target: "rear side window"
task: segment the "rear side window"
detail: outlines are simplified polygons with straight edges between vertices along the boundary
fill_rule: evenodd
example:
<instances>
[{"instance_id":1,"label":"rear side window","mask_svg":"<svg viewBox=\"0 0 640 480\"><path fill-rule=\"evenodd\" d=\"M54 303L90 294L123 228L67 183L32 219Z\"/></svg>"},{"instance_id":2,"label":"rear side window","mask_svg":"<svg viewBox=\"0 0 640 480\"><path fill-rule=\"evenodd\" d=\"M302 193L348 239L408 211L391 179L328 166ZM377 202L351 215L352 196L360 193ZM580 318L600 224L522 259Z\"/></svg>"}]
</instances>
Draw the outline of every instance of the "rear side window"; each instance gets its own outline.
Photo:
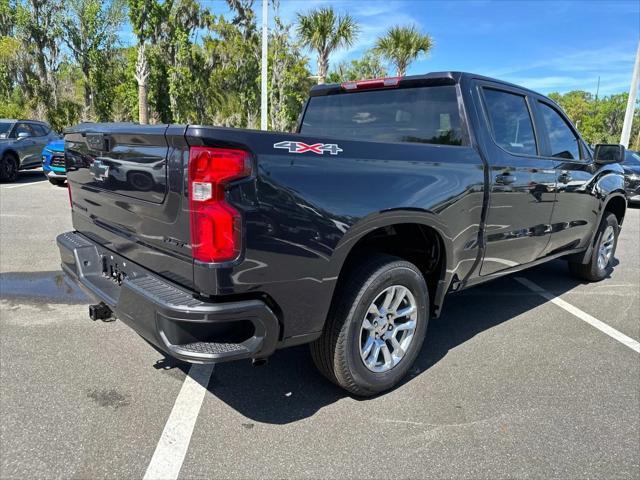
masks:
<instances>
[{"instance_id":1,"label":"rear side window","mask_svg":"<svg viewBox=\"0 0 640 480\"><path fill-rule=\"evenodd\" d=\"M498 145L509 152L517 154L537 155L537 149L531 116L524 96L510 93L503 91L485 88L484 93L485 101L494 138Z\"/></svg>"},{"instance_id":2,"label":"rear side window","mask_svg":"<svg viewBox=\"0 0 640 480\"><path fill-rule=\"evenodd\" d=\"M35 134L35 136L45 136L47 133L44 127L38 124L31 124Z\"/></svg>"},{"instance_id":3,"label":"rear side window","mask_svg":"<svg viewBox=\"0 0 640 480\"><path fill-rule=\"evenodd\" d=\"M546 128L548 134L551 151L551 156L566 159L580 159L580 153L579 140L566 122L555 109L543 102L539 102L540 111L542 115Z\"/></svg>"},{"instance_id":4,"label":"rear side window","mask_svg":"<svg viewBox=\"0 0 640 480\"><path fill-rule=\"evenodd\" d=\"M434 86L425 87L358 92L312 97L306 110L300 132L306 135L314 135L384 142L410 142L447 145L463 145L464 142L455 86Z\"/></svg>"}]
</instances>

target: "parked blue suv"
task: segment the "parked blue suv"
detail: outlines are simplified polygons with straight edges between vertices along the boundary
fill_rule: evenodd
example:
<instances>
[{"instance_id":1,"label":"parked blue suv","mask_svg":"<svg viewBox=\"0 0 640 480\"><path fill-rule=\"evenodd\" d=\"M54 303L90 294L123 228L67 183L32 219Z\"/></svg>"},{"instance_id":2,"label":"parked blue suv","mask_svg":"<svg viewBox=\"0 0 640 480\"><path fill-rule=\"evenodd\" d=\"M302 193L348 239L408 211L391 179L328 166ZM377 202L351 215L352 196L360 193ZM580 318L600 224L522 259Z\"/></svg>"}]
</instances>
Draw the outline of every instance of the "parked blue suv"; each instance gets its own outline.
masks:
<instances>
[{"instance_id":1,"label":"parked blue suv","mask_svg":"<svg viewBox=\"0 0 640 480\"><path fill-rule=\"evenodd\" d=\"M60 186L64 185L66 178L66 173L64 153L64 140L59 139L49 142L42 151L42 160L43 172L52 184Z\"/></svg>"}]
</instances>

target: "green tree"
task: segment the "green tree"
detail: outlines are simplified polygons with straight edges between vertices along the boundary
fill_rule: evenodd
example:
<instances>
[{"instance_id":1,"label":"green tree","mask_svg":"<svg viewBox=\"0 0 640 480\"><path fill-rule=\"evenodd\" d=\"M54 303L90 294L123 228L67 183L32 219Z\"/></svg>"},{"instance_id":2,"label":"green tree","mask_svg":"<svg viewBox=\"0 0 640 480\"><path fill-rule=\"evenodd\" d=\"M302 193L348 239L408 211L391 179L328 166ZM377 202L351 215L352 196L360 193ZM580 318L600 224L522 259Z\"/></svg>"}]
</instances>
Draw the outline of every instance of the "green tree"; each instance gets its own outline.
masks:
<instances>
[{"instance_id":1,"label":"green tree","mask_svg":"<svg viewBox=\"0 0 640 480\"><path fill-rule=\"evenodd\" d=\"M298 23L297 32L302 41L303 45L312 49L317 53L317 68L318 84L325 83L329 67L329 57L331 53L339 49L351 46L357 38L359 31L359 27L353 18L347 14L342 16L337 15L331 6L310 11L306 14L297 13Z\"/></svg>"},{"instance_id":2,"label":"green tree","mask_svg":"<svg viewBox=\"0 0 640 480\"><path fill-rule=\"evenodd\" d=\"M271 129L279 131L291 131L295 126L309 89L312 85L311 75L307 67L308 60L302 53L299 43L292 40L290 33L292 26L284 22L279 15L279 4L277 0L273 2L274 16L274 27L270 33L269 44L268 71L268 80L269 124Z\"/></svg>"},{"instance_id":3,"label":"green tree","mask_svg":"<svg viewBox=\"0 0 640 480\"><path fill-rule=\"evenodd\" d=\"M373 51L369 50L359 59L355 59L349 62L342 62L327 76L327 81L331 83L339 83L347 81L359 80L363 79L382 78L388 76L388 72L378 55Z\"/></svg>"},{"instance_id":4,"label":"green tree","mask_svg":"<svg viewBox=\"0 0 640 480\"><path fill-rule=\"evenodd\" d=\"M128 0L129 17L133 31L137 38L137 54L135 66L135 78L138 84L138 107L139 123L144 124L148 123L149 119L148 82L150 75L150 68L147 50L147 43L155 45L161 33L163 19L168 18L168 10L171 6L172 2L161 3L157 0Z\"/></svg>"},{"instance_id":5,"label":"green tree","mask_svg":"<svg viewBox=\"0 0 640 480\"><path fill-rule=\"evenodd\" d=\"M60 0L22 0L15 3L15 38L20 41L21 49L21 83L29 91L30 107L38 118L46 118L52 122L51 116L57 107L58 95L56 73L60 65L62 32L61 19L63 5Z\"/></svg>"},{"instance_id":6,"label":"green tree","mask_svg":"<svg viewBox=\"0 0 640 480\"><path fill-rule=\"evenodd\" d=\"M387 59L395 66L397 76L404 76L409 65L417 58L421 55L426 55L433 47L433 39L427 34L422 34L413 26L394 26L389 29L387 33L376 41L375 51Z\"/></svg>"},{"instance_id":7,"label":"green tree","mask_svg":"<svg viewBox=\"0 0 640 480\"><path fill-rule=\"evenodd\" d=\"M255 16L251 7L252 1L229 0L230 7L234 10L235 16L231 22L220 16L213 18L210 25L210 34L205 37L203 43L206 66L210 72L207 84L206 118L212 123L225 126L254 128L258 126L260 69L260 41L255 21Z\"/></svg>"},{"instance_id":8,"label":"green tree","mask_svg":"<svg viewBox=\"0 0 640 480\"><path fill-rule=\"evenodd\" d=\"M13 118L22 117L24 109L24 98L20 93L24 90L17 88L19 79L20 69L20 58L19 53L21 49L20 41L15 36L15 5L11 4L9 0L0 0L0 98L2 98L2 102L0 102L0 118Z\"/></svg>"},{"instance_id":9,"label":"green tree","mask_svg":"<svg viewBox=\"0 0 640 480\"><path fill-rule=\"evenodd\" d=\"M138 110L138 86L135 76L135 69L138 51L137 46L131 47L119 48L112 52L110 65L111 69L110 74L111 77L118 80L115 84L113 91L113 98L111 108L111 117L110 121L135 121L139 119Z\"/></svg>"},{"instance_id":10,"label":"green tree","mask_svg":"<svg viewBox=\"0 0 640 480\"><path fill-rule=\"evenodd\" d=\"M166 67L169 98L169 105L171 117L166 120L184 123L191 122L202 122L201 94L203 90L206 73L202 67L203 59L201 48L194 41L194 37L198 29L204 27L209 23L210 15L206 9L202 9L196 0L176 0L171 6L168 17L163 24L162 34L158 44L158 54Z\"/></svg>"},{"instance_id":11,"label":"green tree","mask_svg":"<svg viewBox=\"0 0 640 480\"><path fill-rule=\"evenodd\" d=\"M548 96L561 107L580 132L584 139L590 144L605 143L619 143L628 95L627 93L610 95L597 99L589 92L581 91L572 91L564 94L552 93ZM635 109L631 140L637 142L637 137L640 130L640 101ZM632 147L640 148L640 144Z\"/></svg>"},{"instance_id":12,"label":"green tree","mask_svg":"<svg viewBox=\"0 0 640 480\"><path fill-rule=\"evenodd\" d=\"M107 3L100 0L68 0L67 5L67 13L63 22L66 42L73 57L79 66L84 80L83 90L84 94L84 118L88 119L95 115L99 119L110 118L111 102L113 95L113 82L109 81L109 71L113 69L113 65L109 65L111 52L117 39L117 31L124 18L124 0L113 0Z\"/></svg>"},{"instance_id":13,"label":"green tree","mask_svg":"<svg viewBox=\"0 0 640 480\"><path fill-rule=\"evenodd\" d=\"M16 8L15 3L9 0L0 0L0 37L10 36L14 33L15 25L15 14Z\"/></svg>"}]
</instances>

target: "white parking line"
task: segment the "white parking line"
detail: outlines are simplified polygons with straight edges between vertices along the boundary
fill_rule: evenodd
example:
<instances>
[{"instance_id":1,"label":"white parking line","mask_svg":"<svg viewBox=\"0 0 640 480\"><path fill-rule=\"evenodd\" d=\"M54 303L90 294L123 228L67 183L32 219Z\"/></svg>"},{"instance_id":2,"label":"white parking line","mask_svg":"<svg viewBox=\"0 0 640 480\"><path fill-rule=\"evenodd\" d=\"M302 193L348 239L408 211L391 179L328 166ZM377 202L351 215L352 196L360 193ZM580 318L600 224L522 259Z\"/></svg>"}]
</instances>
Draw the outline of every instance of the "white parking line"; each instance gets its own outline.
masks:
<instances>
[{"instance_id":1,"label":"white parking line","mask_svg":"<svg viewBox=\"0 0 640 480\"><path fill-rule=\"evenodd\" d=\"M35 182L23 183L14 185L6 186L2 187L1 190L18 188L26 186L44 184L46 183L42 181L37 181Z\"/></svg>"},{"instance_id":2,"label":"white parking line","mask_svg":"<svg viewBox=\"0 0 640 480\"><path fill-rule=\"evenodd\" d=\"M640 342L635 340L585 312L547 291L530 280L520 277L515 277L517 281L531 290L580 319L625 345L640 354Z\"/></svg>"},{"instance_id":3,"label":"white parking line","mask_svg":"<svg viewBox=\"0 0 640 480\"><path fill-rule=\"evenodd\" d=\"M173 407L151 460L144 476L144 480L173 480L177 479L185 457L206 390L209 380L213 372L213 365L200 365L194 364L190 368Z\"/></svg>"}]
</instances>

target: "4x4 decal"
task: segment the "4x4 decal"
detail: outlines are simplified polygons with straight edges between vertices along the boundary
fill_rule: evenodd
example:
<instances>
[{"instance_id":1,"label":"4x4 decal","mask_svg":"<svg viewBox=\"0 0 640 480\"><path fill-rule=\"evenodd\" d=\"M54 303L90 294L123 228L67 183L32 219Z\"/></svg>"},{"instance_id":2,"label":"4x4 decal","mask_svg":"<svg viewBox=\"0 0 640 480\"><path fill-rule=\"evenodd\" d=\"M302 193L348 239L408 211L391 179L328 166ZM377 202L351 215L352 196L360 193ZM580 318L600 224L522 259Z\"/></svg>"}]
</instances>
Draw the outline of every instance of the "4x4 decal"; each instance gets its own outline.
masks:
<instances>
[{"instance_id":1,"label":"4x4 decal","mask_svg":"<svg viewBox=\"0 0 640 480\"><path fill-rule=\"evenodd\" d=\"M336 155L344 150L336 144L326 144L322 143L308 144L297 141L281 141L273 145L274 148L281 149L286 149L290 153L300 153L311 152L322 155L326 152L332 155Z\"/></svg>"}]
</instances>

